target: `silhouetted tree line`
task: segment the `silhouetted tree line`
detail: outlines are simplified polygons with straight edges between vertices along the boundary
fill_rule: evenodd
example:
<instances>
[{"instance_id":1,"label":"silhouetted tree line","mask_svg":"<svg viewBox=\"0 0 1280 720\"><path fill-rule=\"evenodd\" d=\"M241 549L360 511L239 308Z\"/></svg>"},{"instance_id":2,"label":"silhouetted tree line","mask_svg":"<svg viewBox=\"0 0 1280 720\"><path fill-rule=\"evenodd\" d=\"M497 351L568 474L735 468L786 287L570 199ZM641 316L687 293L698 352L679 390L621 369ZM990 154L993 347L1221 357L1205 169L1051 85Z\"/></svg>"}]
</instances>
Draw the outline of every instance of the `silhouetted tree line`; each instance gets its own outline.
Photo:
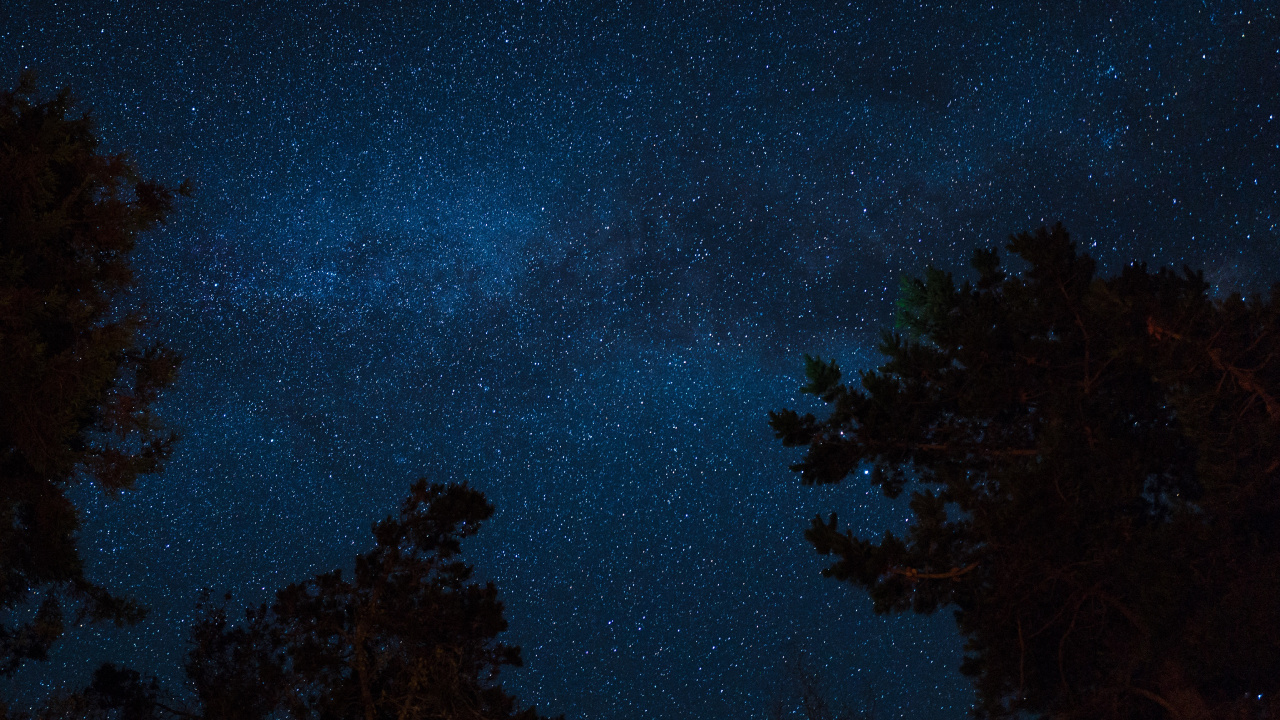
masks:
<instances>
[{"instance_id":1,"label":"silhouetted tree line","mask_svg":"<svg viewBox=\"0 0 1280 720\"><path fill-rule=\"evenodd\" d=\"M1115 278L1096 278L1094 263L1057 227L1014 237L1006 247L1025 262L1022 273L1007 272L993 249L974 253L976 280L960 285L938 269L903 284L899 329L883 335L884 365L848 386L835 362L808 358L805 390L831 406L827 418L785 410L770 415L783 444L808 448L796 470L805 484L836 483L853 473L894 497L910 488L914 522L905 534L869 540L841 530L836 515L815 518L807 536L819 552L836 558L825 574L867 588L877 612L953 610L968 651L961 669L974 680L978 718L1280 718L1280 294L1214 299L1200 274L1130 266ZM0 99L0 675L43 660L69 621L137 622L144 610L137 602L86 580L77 546L78 514L66 490L86 481L111 494L130 489L138 475L160 472L175 438L151 412L158 393L173 383L180 359L162 345L140 345L141 314L115 311L134 282L130 256L137 235L163 221L187 189L144 180L128 157L101 155L90 117L74 115L68 94L37 102L29 77ZM495 586L472 581L472 568L459 559L461 545L494 511L479 491L418 481L397 514L373 526L374 548L357 556L351 576L335 570L280 589L272 602L237 613L205 596L185 667L191 691L177 698L130 668L104 664L80 692L49 699L35 718L173 718L536 719L496 682L502 667L520 665L520 650L496 640L507 626ZM855 710L836 707L801 676L796 707L810 718L856 717ZM0 718L30 717L0 705Z\"/></svg>"},{"instance_id":2,"label":"silhouetted tree line","mask_svg":"<svg viewBox=\"0 0 1280 720\"><path fill-rule=\"evenodd\" d=\"M389 517L374 526L375 548L358 556L350 580L339 569L278 590L274 602L248 609L242 622L230 621L225 604L202 603L203 615L191 631L192 641L185 668L195 702L171 699L155 680L111 664L100 666L86 690L52 700L37 713L38 720L85 718L148 720L182 717L212 720L246 720L274 717L381 720L422 718L538 720L534 709L517 709L515 699L493 682L502 666L520 666L520 649L495 641L507 625L495 585L471 582L472 568L458 559L462 540L478 531L494 510L481 493L464 485L428 484L415 482L397 517Z\"/></svg>"}]
</instances>

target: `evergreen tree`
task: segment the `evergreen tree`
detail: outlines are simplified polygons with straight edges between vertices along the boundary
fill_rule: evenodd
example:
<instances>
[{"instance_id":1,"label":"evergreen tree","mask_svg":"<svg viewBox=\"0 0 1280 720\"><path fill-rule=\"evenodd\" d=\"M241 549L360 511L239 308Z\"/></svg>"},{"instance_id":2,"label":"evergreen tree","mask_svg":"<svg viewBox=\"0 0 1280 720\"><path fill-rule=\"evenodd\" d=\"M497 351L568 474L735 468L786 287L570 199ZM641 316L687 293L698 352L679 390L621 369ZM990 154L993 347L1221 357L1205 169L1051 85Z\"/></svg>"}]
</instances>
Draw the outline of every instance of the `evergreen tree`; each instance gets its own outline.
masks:
<instances>
[{"instance_id":1,"label":"evergreen tree","mask_svg":"<svg viewBox=\"0 0 1280 720\"><path fill-rule=\"evenodd\" d=\"M1212 299L1201 274L1129 266L1117 277L1102 280L1060 226L1013 237L1007 247L1029 266L1019 274L1006 274L995 250L974 253L975 282L958 287L950 274L931 269L924 280L906 281L899 309L902 332L885 333L881 348L888 362L860 375L860 388L844 385L836 362L807 358L805 388L831 406L826 419L787 410L771 414L771 424L785 445L808 447L796 470L807 484L835 483L856 472L893 498L910 486L914 522L903 536L888 532L878 542L841 531L836 515L815 518L806 535L820 553L836 557L826 575L867 588L877 612L953 610L968 651L961 669L976 683L978 717L1129 718L1259 718L1280 716L1280 359L1280 285L1266 297Z\"/></svg>"},{"instance_id":2,"label":"evergreen tree","mask_svg":"<svg viewBox=\"0 0 1280 720\"><path fill-rule=\"evenodd\" d=\"M397 518L389 517L374 526L375 548L358 556L350 580L339 569L279 590L273 604L250 609L243 623L232 624L223 608L213 608L195 628L187 669L208 720L246 720L275 716L323 720L345 718L372 720L492 720L511 718L538 720L534 709L516 711L515 700L495 683L501 667L521 665L519 649L495 641L507 626L494 584L471 582L472 568L458 559L461 540L475 533L494 510L481 493L464 485L430 485L421 480L414 485Z\"/></svg>"},{"instance_id":3,"label":"evergreen tree","mask_svg":"<svg viewBox=\"0 0 1280 720\"><path fill-rule=\"evenodd\" d=\"M65 492L74 483L88 481L111 493L130 488L138 474L158 472L174 439L150 412L158 392L173 381L178 358L163 346L142 346L137 339L143 316L123 310L126 293L134 284L132 253L137 235L165 219L175 192L155 182L143 180L127 156L101 154L89 115L74 116L68 93L36 103L30 76L25 76L17 91L0 93L0 619L0 675L12 673L27 660L44 658L65 627L64 613L73 607L76 619L130 621L140 618L140 607L86 580L77 546L78 514ZM26 607L38 608L29 615L14 612Z\"/></svg>"}]
</instances>

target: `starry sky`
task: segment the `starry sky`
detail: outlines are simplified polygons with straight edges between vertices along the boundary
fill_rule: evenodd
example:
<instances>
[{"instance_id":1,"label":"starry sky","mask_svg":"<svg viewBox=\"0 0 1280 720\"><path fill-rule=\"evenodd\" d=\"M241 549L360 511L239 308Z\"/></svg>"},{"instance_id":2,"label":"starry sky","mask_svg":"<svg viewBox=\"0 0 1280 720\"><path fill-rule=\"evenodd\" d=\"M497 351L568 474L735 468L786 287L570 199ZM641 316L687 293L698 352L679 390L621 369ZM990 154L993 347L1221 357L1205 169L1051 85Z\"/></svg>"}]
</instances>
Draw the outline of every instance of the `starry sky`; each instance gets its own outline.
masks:
<instances>
[{"instance_id":1,"label":"starry sky","mask_svg":"<svg viewBox=\"0 0 1280 720\"><path fill-rule=\"evenodd\" d=\"M1060 219L1108 273L1133 260L1198 267L1219 287L1250 292L1271 283L1280 254L1280 24L1270 4L1250 1L973 3L431 2L420 0L9 0L0 11L0 66L10 87L27 67L49 88L69 86L97 118L106 150L129 152L149 176L194 182L197 194L140 244L137 298L155 320L148 333L186 356L182 378L159 408L183 436L169 468L116 502L80 491L88 574L152 607L141 626L75 628L49 664L20 673L7 687L22 695L76 685L101 660L123 661L180 687L185 630L201 587L259 603L277 587L350 562L416 477L469 482L487 493L498 513L466 550L481 576L498 582L526 663L505 682L523 701L572 718L752 718L792 696L788 678L803 664L836 696L891 717L962 718L971 702L950 617L876 617L861 592L820 578L821 561L801 537L812 514L834 510L864 534L903 527L909 511L852 480L836 488L801 488L765 422L768 409L814 406L798 395L803 352L836 357L846 369L875 365L877 330L890 321L899 279L931 264L960 270L972 249Z\"/></svg>"}]
</instances>

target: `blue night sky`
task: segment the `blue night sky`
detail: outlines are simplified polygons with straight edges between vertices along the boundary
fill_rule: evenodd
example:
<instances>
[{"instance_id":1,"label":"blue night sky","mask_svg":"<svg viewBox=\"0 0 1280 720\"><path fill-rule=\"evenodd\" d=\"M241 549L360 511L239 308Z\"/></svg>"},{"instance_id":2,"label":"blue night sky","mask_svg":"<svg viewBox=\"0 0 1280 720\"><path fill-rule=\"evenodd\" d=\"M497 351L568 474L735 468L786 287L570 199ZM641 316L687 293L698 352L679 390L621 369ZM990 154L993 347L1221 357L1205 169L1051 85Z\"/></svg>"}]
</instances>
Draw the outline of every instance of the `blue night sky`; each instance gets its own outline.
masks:
<instances>
[{"instance_id":1,"label":"blue night sky","mask_svg":"<svg viewBox=\"0 0 1280 720\"><path fill-rule=\"evenodd\" d=\"M810 516L833 509L865 534L902 526L909 512L851 479L837 488L801 488L765 421L768 409L813 406L798 396L803 352L834 356L848 369L875 365L878 329L890 322L899 279L933 265L960 269L972 249L1059 219L1109 273L1134 260L1203 268L1213 284L1247 291L1271 283L1280 254L1280 23L1272 6L1243 0L1163 3L680 3L151 0L9 0L0 11L0 66L10 87L30 67L46 88L69 86L96 117L107 150L127 150L149 176L193 180L198 192L140 246L138 296L155 320L150 332L186 356L182 378L160 407L183 437L169 468L116 502L82 491L89 576L143 599L153 612L141 626L75 628L52 659L9 680L9 692L32 695L82 684L91 667L110 658L159 675L179 694L186 629L201 587L259 603L279 586L346 563L372 543L368 526L393 510L415 477L472 482L498 507L494 520L466 549L481 575L499 583L525 664L504 685L543 712L575 718L752 718L789 699L789 668L806 663L838 698L877 707L881 717L963 718L971 699L950 617L876 617L862 592L819 577L822 561L801 537Z\"/></svg>"}]
</instances>

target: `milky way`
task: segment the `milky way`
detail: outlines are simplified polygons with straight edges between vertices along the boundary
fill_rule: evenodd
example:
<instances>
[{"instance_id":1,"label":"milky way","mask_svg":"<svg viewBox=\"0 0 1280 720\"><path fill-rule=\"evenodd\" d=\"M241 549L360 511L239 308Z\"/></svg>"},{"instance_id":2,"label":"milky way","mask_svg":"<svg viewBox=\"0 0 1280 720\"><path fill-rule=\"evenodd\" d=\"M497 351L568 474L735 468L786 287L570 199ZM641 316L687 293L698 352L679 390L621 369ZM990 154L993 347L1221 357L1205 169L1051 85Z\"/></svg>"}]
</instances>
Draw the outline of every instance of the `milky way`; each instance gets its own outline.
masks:
<instances>
[{"instance_id":1,"label":"milky way","mask_svg":"<svg viewBox=\"0 0 1280 720\"><path fill-rule=\"evenodd\" d=\"M810 405L797 394L803 352L837 357L849 369L873 365L878 328L890 321L899 278L933 265L960 270L973 247L1002 243L1006 234L1060 220L1108 272L1132 260L1204 267L1211 282L1249 292L1276 278L1280 24L1264 2L1028 3L880 6L548 3L8 1L0 12L0 65L12 86L22 68L36 69L45 88L68 85L95 115L108 150L128 150L147 174L197 186L166 228L143 239L138 296L155 320L149 333L185 354L183 377L161 408L183 435L170 467L116 503L82 492L89 575L143 599L153 610L142 626L75 629L52 660L9 683L22 693L72 686L99 660L125 661L180 688L184 633L201 587L258 603L278 586L345 563L371 543L368 524L390 512L415 477L468 481L486 492L499 510L467 551L482 575L499 583L526 663L507 680L522 700L570 718L757 718L788 695L789 668L806 663L835 695L893 717L961 718L971 702L950 617L874 617L865 595L818 576L822 563L800 536L812 514L833 509L866 534L902 526L909 513L852 480L837 488L801 488L765 422L768 409Z\"/></svg>"}]
</instances>

